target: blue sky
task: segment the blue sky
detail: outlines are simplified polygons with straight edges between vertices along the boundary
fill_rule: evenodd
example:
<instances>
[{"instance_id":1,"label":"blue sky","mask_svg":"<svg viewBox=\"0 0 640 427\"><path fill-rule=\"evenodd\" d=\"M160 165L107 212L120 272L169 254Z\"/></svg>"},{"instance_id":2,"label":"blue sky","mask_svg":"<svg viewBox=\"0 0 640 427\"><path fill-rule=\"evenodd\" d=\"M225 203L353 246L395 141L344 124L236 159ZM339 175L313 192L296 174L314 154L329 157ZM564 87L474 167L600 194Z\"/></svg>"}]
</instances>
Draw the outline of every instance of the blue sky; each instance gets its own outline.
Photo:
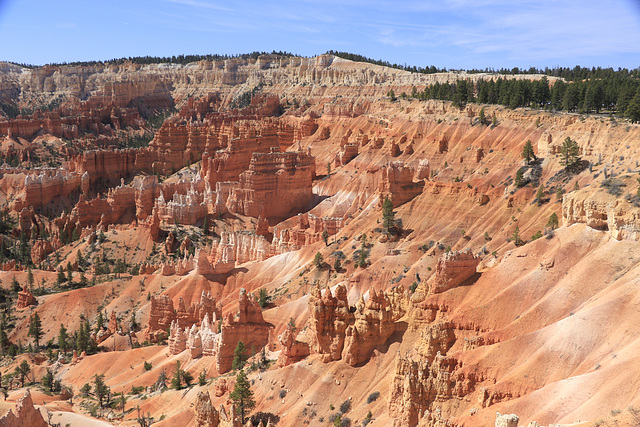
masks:
<instances>
[{"instance_id":1,"label":"blue sky","mask_svg":"<svg viewBox=\"0 0 640 427\"><path fill-rule=\"evenodd\" d=\"M233 54L255 51L286 51L306 56L313 56L331 50L347 51L400 64L454 68L586 66L640 67L640 0L612 0L590 1L564 0L453 0L431 1L326 0L236 1L200 0L114 0L108 1L82 0L0 0L0 60L39 64L150 55L155 56L216 53Z\"/></svg>"}]
</instances>

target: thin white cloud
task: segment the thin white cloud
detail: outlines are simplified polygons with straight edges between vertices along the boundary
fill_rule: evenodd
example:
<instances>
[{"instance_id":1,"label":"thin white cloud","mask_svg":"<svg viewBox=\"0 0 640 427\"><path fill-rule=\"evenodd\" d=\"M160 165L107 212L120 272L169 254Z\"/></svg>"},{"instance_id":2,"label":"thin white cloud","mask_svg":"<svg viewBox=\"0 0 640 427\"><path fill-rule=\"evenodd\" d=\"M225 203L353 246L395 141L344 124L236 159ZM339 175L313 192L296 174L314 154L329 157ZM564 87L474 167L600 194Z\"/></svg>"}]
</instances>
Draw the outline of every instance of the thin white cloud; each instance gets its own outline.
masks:
<instances>
[{"instance_id":1,"label":"thin white cloud","mask_svg":"<svg viewBox=\"0 0 640 427\"><path fill-rule=\"evenodd\" d=\"M200 8L217 10L222 11L230 11L231 9L207 2L191 0L164 0L171 3L180 4L193 7Z\"/></svg>"}]
</instances>

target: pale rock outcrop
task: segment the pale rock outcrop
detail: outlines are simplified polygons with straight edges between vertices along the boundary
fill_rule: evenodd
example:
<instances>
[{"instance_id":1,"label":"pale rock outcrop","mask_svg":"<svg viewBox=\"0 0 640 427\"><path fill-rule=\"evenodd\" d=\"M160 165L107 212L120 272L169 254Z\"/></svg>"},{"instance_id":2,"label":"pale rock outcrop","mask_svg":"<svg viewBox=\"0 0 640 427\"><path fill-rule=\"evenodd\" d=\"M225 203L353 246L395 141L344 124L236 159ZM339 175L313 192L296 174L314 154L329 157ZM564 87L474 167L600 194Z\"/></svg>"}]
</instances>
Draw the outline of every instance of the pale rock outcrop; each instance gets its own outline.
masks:
<instances>
[{"instance_id":1,"label":"pale rock outcrop","mask_svg":"<svg viewBox=\"0 0 640 427\"><path fill-rule=\"evenodd\" d=\"M277 367L283 367L295 363L307 357L310 353L308 344L307 343L296 340L297 331L295 327L288 324L284 332L279 337L279 341L282 347L281 351L277 360Z\"/></svg>"},{"instance_id":2,"label":"pale rock outcrop","mask_svg":"<svg viewBox=\"0 0 640 427\"><path fill-rule=\"evenodd\" d=\"M415 349L422 358L430 363L434 360L437 355L446 355L447 351L452 347L456 340L454 329L454 325L449 322L443 321L437 323L427 324L420 332L420 338L415 344Z\"/></svg>"},{"instance_id":3,"label":"pale rock outcrop","mask_svg":"<svg viewBox=\"0 0 640 427\"><path fill-rule=\"evenodd\" d=\"M21 427L25 426L34 427L46 427L48 426L39 410L35 409L30 393L29 389L26 389L23 395L17 403L14 411L10 410L0 418L0 427Z\"/></svg>"},{"instance_id":4,"label":"pale rock outcrop","mask_svg":"<svg viewBox=\"0 0 640 427\"><path fill-rule=\"evenodd\" d=\"M223 231L219 240L215 240L210 251L211 262L213 271L217 274L223 274L232 270L239 265L251 261L262 261L271 256L271 246L264 236L259 235L253 232L243 231L225 232Z\"/></svg>"},{"instance_id":5,"label":"pale rock outcrop","mask_svg":"<svg viewBox=\"0 0 640 427\"><path fill-rule=\"evenodd\" d=\"M157 341L162 335L166 335L166 330L171 326L171 322L175 319L175 314L172 302L168 295L161 295L157 296L151 295L150 304L151 304L149 318L149 325L147 334L152 341Z\"/></svg>"},{"instance_id":6,"label":"pale rock outcrop","mask_svg":"<svg viewBox=\"0 0 640 427\"><path fill-rule=\"evenodd\" d=\"M208 184L205 192L198 192L193 187L188 190L186 194L174 193L172 200L166 201L162 193L156 200L154 208L157 212L159 218L162 225L166 227L176 224L190 225L194 225L205 217L208 213L212 213L214 209L213 203L215 200L215 196L210 190Z\"/></svg>"},{"instance_id":7,"label":"pale rock outcrop","mask_svg":"<svg viewBox=\"0 0 640 427\"><path fill-rule=\"evenodd\" d=\"M201 391L197 394L194 410L196 414L196 418L195 422L198 427L218 427L220 424L220 415L213 405L208 391L203 392Z\"/></svg>"},{"instance_id":8,"label":"pale rock outcrop","mask_svg":"<svg viewBox=\"0 0 640 427\"><path fill-rule=\"evenodd\" d=\"M135 192L136 217L140 222L146 219L153 213L154 203L155 199L160 195L160 187L157 176L152 175L150 176L136 176L132 182L132 186Z\"/></svg>"},{"instance_id":9,"label":"pale rock outcrop","mask_svg":"<svg viewBox=\"0 0 640 427\"><path fill-rule=\"evenodd\" d=\"M223 378L220 378L216 383L214 391L214 395L217 397L221 397L229 391L228 388L227 380Z\"/></svg>"},{"instance_id":10,"label":"pale rock outcrop","mask_svg":"<svg viewBox=\"0 0 640 427\"><path fill-rule=\"evenodd\" d=\"M172 320L170 327L170 332L168 342L169 350L171 354L179 354L187 348L188 329L184 329L180 328L177 320Z\"/></svg>"},{"instance_id":11,"label":"pale rock outcrop","mask_svg":"<svg viewBox=\"0 0 640 427\"><path fill-rule=\"evenodd\" d=\"M262 261L277 253L272 250L272 246L265 237L250 231L240 231L228 232L222 231L220 239L214 239L210 248L196 249L195 255L186 255L175 263L163 264L162 275L185 275L194 270L199 274L225 274L242 264L253 261Z\"/></svg>"},{"instance_id":12,"label":"pale rock outcrop","mask_svg":"<svg viewBox=\"0 0 640 427\"><path fill-rule=\"evenodd\" d=\"M411 167L407 166L401 161L394 161L388 163L382 170L382 177L378 186L378 191L380 194L380 204L387 196L392 201L393 207L397 207L411 200L423 191L424 182L413 182L413 178L415 174L415 170Z\"/></svg>"},{"instance_id":13,"label":"pale rock outcrop","mask_svg":"<svg viewBox=\"0 0 640 427\"><path fill-rule=\"evenodd\" d=\"M464 251L453 251L443 254L438 261L433 275L425 282L420 283L411 299L415 302L422 301L427 295L441 293L458 286L476 274L478 265L481 261L480 257L474 255L469 248Z\"/></svg>"},{"instance_id":14,"label":"pale rock outcrop","mask_svg":"<svg viewBox=\"0 0 640 427\"><path fill-rule=\"evenodd\" d=\"M419 162L418 167L416 171L416 179L419 180L430 179L430 164L428 159L421 159Z\"/></svg>"},{"instance_id":15,"label":"pale rock outcrop","mask_svg":"<svg viewBox=\"0 0 640 427\"><path fill-rule=\"evenodd\" d=\"M129 223L134 219L133 214L136 208L136 190L131 186L125 184L123 179L121 179L120 186L109 188L106 198L98 197L88 201L83 194L79 200L75 207L71 210L70 221L80 227L94 226L101 223L105 226L118 223Z\"/></svg>"},{"instance_id":16,"label":"pale rock outcrop","mask_svg":"<svg viewBox=\"0 0 640 427\"><path fill-rule=\"evenodd\" d=\"M42 207L59 197L65 197L76 191L80 188L82 174L61 170L41 170L39 174L33 174L33 172L25 177L24 182L23 192L14 203L14 210L19 211L26 207Z\"/></svg>"},{"instance_id":17,"label":"pale rock outcrop","mask_svg":"<svg viewBox=\"0 0 640 427\"><path fill-rule=\"evenodd\" d=\"M462 398L473 391L477 380L473 373L462 373L458 368L459 362L455 359L437 354L432 363L425 360L415 360L410 356L406 357L398 356L396 360L396 368L389 401L389 413L395 419L394 426L399 427L417 426L424 416L431 416L431 411L435 412L434 403L453 398Z\"/></svg>"},{"instance_id":18,"label":"pale rock outcrop","mask_svg":"<svg viewBox=\"0 0 640 427\"><path fill-rule=\"evenodd\" d=\"M496 412L495 427L518 427L519 417L514 414L501 414L498 412Z\"/></svg>"},{"instance_id":19,"label":"pale rock outcrop","mask_svg":"<svg viewBox=\"0 0 640 427\"><path fill-rule=\"evenodd\" d=\"M347 287L340 283L335 290L335 296L328 287L324 292L324 296L318 286L313 288L308 303L310 315L308 327L309 345L312 353L319 354L322 361L327 362L341 359L344 346L345 332L348 326L354 322L354 316L351 312L347 299Z\"/></svg>"},{"instance_id":20,"label":"pale rock outcrop","mask_svg":"<svg viewBox=\"0 0 640 427\"><path fill-rule=\"evenodd\" d=\"M355 143L356 144L347 144L341 145L341 148L334 160L334 166L343 166L350 162L353 159L358 156L359 152L359 144Z\"/></svg>"},{"instance_id":21,"label":"pale rock outcrop","mask_svg":"<svg viewBox=\"0 0 640 427\"><path fill-rule=\"evenodd\" d=\"M400 317L394 317L394 312L391 306L391 301L383 291L377 292L373 289L369 292L369 298L365 303L363 297L356 305L356 310L354 315L355 320L353 325L348 326L345 332L345 346L342 357L345 362L352 366L358 365L368 361L371 354L376 346L385 343L396 330L395 323Z\"/></svg>"},{"instance_id":22,"label":"pale rock outcrop","mask_svg":"<svg viewBox=\"0 0 640 427\"><path fill-rule=\"evenodd\" d=\"M595 230L608 231L616 240L640 240L640 209L632 204L628 200L614 196L603 190L592 191L588 188L564 194L562 208L562 218L564 226L576 223L584 223Z\"/></svg>"}]
</instances>

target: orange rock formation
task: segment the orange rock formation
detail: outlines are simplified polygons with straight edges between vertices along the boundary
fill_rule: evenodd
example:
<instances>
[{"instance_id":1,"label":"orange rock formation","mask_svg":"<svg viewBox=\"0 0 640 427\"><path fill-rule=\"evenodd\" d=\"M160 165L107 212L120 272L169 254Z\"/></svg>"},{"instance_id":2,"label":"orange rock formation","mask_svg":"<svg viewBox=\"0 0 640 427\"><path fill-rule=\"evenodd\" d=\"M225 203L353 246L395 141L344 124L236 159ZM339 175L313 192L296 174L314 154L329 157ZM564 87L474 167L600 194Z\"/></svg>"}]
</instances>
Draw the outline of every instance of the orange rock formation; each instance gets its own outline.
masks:
<instances>
[{"instance_id":1,"label":"orange rock formation","mask_svg":"<svg viewBox=\"0 0 640 427\"><path fill-rule=\"evenodd\" d=\"M256 352L267 345L272 326L264 320L261 309L253 295L247 293L243 287L239 292L238 310L235 316L230 313L223 319L220 328L217 324L217 317L213 316L211 322L206 314L199 327L194 324L190 327L181 328L182 320L178 319L171 324L169 340L169 349L172 354L178 354L187 349L193 359L202 356L214 356L216 361L216 367L219 374L231 370L234 351L239 341L243 342L248 351Z\"/></svg>"},{"instance_id":2,"label":"orange rock formation","mask_svg":"<svg viewBox=\"0 0 640 427\"><path fill-rule=\"evenodd\" d=\"M16 309L23 309L31 305L36 305L37 301L34 295L25 287L18 293L18 297L16 305Z\"/></svg>"}]
</instances>

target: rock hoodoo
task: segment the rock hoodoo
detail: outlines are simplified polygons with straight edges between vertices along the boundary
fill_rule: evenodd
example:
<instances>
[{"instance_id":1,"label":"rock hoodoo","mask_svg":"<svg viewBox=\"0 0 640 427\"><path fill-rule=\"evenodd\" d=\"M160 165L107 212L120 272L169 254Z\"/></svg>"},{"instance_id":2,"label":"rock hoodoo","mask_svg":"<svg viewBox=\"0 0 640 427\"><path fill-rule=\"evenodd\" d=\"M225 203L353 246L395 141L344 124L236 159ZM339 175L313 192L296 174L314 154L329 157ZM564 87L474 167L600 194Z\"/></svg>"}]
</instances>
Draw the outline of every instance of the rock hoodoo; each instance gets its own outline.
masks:
<instances>
[{"instance_id":1,"label":"rock hoodoo","mask_svg":"<svg viewBox=\"0 0 640 427\"><path fill-rule=\"evenodd\" d=\"M37 301L34 295L25 287L18 293L18 297L16 305L16 309L23 309L31 305L36 305Z\"/></svg>"},{"instance_id":2,"label":"rock hoodoo","mask_svg":"<svg viewBox=\"0 0 640 427\"><path fill-rule=\"evenodd\" d=\"M267 345L272 325L266 322L262 315L262 311L255 297L242 288L239 295L238 310L235 316L230 313L218 324L217 315L212 316L212 321L209 320L208 314L206 314L199 327L195 324L191 326L182 327L182 323L179 318L171 322L169 341L169 349L172 354L178 354L183 351L188 350L192 358L203 356L215 356L218 373L224 373L231 369L234 351L238 342L242 341L247 349L256 352Z\"/></svg>"},{"instance_id":3,"label":"rock hoodoo","mask_svg":"<svg viewBox=\"0 0 640 427\"><path fill-rule=\"evenodd\" d=\"M26 389L23 396L18 401L14 410L15 411L10 410L0 418L0 427L21 427L25 426L36 427L46 427L48 426L39 410L35 408L31 396L29 389Z\"/></svg>"},{"instance_id":4,"label":"rock hoodoo","mask_svg":"<svg viewBox=\"0 0 640 427\"><path fill-rule=\"evenodd\" d=\"M221 318L221 308L218 302L210 294L205 294L203 290L199 301L186 308L184 301L181 296L178 301L178 308L174 309L173 302L169 296L164 294L157 296L151 296L151 306L149 318L149 326L147 330L147 337L151 340L158 340L162 335L166 336L166 332L171 326L174 321L178 321L187 328L193 325L199 325L206 319Z\"/></svg>"},{"instance_id":5,"label":"rock hoodoo","mask_svg":"<svg viewBox=\"0 0 640 427\"><path fill-rule=\"evenodd\" d=\"M389 337L395 332L395 322L404 315L403 309L397 306L398 299L392 297L392 293L402 293L401 289L395 288L388 293L371 291L367 303L362 298L354 308L350 307L347 300L347 287L341 284L335 290L334 295L327 287L323 294L319 287L314 287L308 302L310 315L307 334L309 338L309 346L312 354L319 354L324 362L343 359L349 364L354 366L368 361L373 349L377 346L386 342Z\"/></svg>"}]
</instances>

